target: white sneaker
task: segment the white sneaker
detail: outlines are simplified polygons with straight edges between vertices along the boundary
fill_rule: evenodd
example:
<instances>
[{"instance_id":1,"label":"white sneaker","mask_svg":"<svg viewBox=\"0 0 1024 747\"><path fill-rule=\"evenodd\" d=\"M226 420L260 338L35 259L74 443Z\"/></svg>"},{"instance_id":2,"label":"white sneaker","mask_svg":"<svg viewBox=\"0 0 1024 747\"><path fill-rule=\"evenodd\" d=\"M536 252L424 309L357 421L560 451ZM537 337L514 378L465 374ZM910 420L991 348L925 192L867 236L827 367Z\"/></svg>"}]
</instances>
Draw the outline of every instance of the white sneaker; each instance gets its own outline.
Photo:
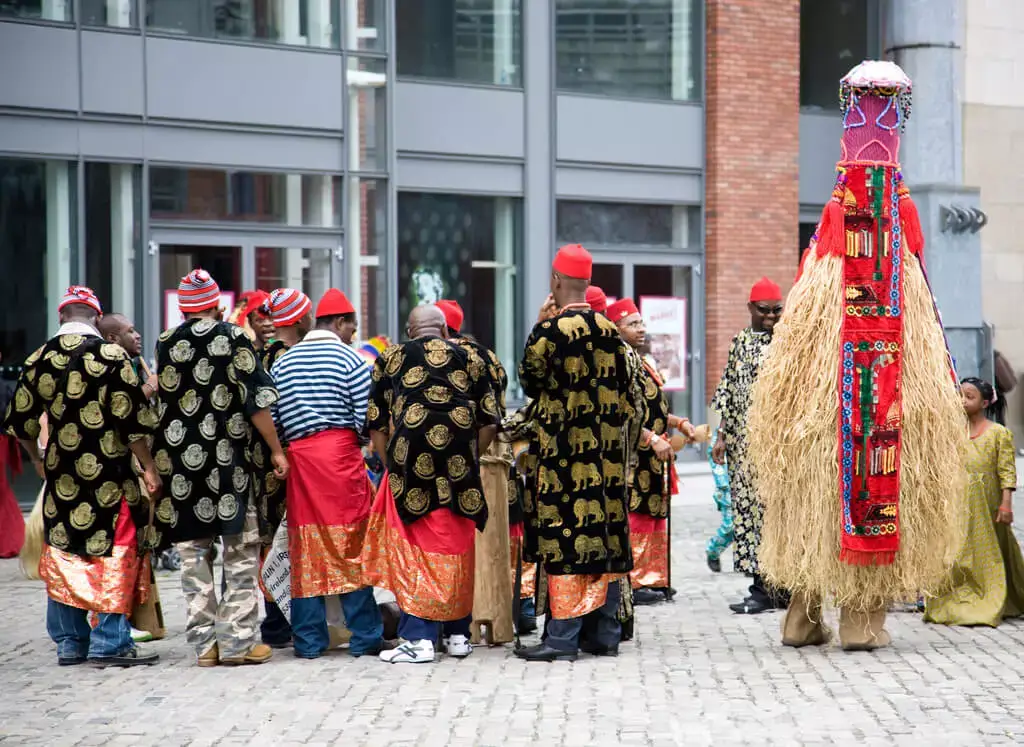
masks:
<instances>
[{"instance_id":1,"label":"white sneaker","mask_svg":"<svg viewBox=\"0 0 1024 747\"><path fill-rule=\"evenodd\" d=\"M153 640L153 636L150 632L137 629L130 625L130 632L133 642L148 642Z\"/></svg>"},{"instance_id":2,"label":"white sneaker","mask_svg":"<svg viewBox=\"0 0 1024 747\"><path fill-rule=\"evenodd\" d=\"M469 656L473 650L468 638L464 635L458 634L454 634L443 639L444 647L449 656L460 658L464 658Z\"/></svg>"},{"instance_id":3,"label":"white sneaker","mask_svg":"<svg viewBox=\"0 0 1024 747\"><path fill-rule=\"evenodd\" d=\"M389 663L428 663L434 661L435 655L433 642L424 639L417 641L403 641L394 649L382 651L379 655L380 660Z\"/></svg>"}]
</instances>

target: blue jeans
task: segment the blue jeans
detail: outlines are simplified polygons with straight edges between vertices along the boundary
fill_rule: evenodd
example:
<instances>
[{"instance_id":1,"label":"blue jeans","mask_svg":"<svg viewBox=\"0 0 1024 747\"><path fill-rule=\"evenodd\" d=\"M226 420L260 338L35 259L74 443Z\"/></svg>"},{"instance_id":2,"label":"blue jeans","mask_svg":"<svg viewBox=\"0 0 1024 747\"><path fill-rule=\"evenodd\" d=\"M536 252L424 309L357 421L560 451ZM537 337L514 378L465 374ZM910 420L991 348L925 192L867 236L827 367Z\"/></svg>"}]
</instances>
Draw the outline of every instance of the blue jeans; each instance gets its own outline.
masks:
<instances>
[{"instance_id":1,"label":"blue jeans","mask_svg":"<svg viewBox=\"0 0 1024 747\"><path fill-rule=\"evenodd\" d=\"M72 607L48 598L46 624L48 633L57 646L58 657L62 659L93 658L101 658L122 655L134 648L129 624L126 615L113 613L99 613L99 625L93 630L88 622L88 610Z\"/></svg>"},{"instance_id":2,"label":"blue jeans","mask_svg":"<svg viewBox=\"0 0 1024 747\"><path fill-rule=\"evenodd\" d=\"M402 612L399 622L398 633L399 637L410 642L422 640L428 640L436 645L440 636L463 635L470 638L470 631L471 615L452 621L432 621Z\"/></svg>"},{"instance_id":3,"label":"blue jeans","mask_svg":"<svg viewBox=\"0 0 1024 747\"><path fill-rule=\"evenodd\" d=\"M581 617L562 620L552 619L548 622L545 641L549 647L562 651L578 651L582 637L586 644L593 647L615 648L619 645L621 634L621 625L618 619L618 610L621 594L621 583L629 583L628 579L624 581L609 584L605 603L599 608Z\"/></svg>"},{"instance_id":4,"label":"blue jeans","mask_svg":"<svg viewBox=\"0 0 1024 747\"><path fill-rule=\"evenodd\" d=\"M350 593L339 595L346 626L351 633L349 653L354 656L379 652L383 639L383 624L381 614L370 586ZM316 658L328 649L330 642L326 616L326 597L311 597L291 599L291 623L295 654L302 658Z\"/></svg>"}]
</instances>

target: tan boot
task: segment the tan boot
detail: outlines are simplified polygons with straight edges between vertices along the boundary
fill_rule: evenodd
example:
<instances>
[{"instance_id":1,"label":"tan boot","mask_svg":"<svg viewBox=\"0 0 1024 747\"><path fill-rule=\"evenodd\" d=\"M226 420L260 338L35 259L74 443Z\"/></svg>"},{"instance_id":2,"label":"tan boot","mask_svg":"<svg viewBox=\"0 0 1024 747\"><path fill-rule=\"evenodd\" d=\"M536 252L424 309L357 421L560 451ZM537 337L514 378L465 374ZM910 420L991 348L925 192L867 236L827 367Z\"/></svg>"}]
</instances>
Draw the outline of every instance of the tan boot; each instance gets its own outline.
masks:
<instances>
[{"instance_id":1,"label":"tan boot","mask_svg":"<svg viewBox=\"0 0 1024 747\"><path fill-rule=\"evenodd\" d=\"M328 649L331 650L339 648L345 644L350 642L351 638L351 631L344 626L328 625L329 641Z\"/></svg>"},{"instance_id":2,"label":"tan boot","mask_svg":"<svg viewBox=\"0 0 1024 747\"><path fill-rule=\"evenodd\" d=\"M215 667L220 663L218 646L215 641L211 648L198 657L197 663L199 667Z\"/></svg>"},{"instance_id":3,"label":"tan boot","mask_svg":"<svg viewBox=\"0 0 1024 747\"><path fill-rule=\"evenodd\" d=\"M849 651L869 651L889 645L892 639L884 627L886 613L884 609L865 611L848 608L841 608L840 613L840 627L839 632L842 649Z\"/></svg>"},{"instance_id":4,"label":"tan boot","mask_svg":"<svg viewBox=\"0 0 1024 747\"><path fill-rule=\"evenodd\" d=\"M807 595L801 592L793 594L782 623L782 643L787 646L798 647L810 645L822 645L828 643L831 638L831 631L824 623L822 615L822 604L820 599L810 600Z\"/></svg>"},{"instance_id":5,"label":"tan boot","mask_svg":"<svg viewBox=\"0 0 1024 747\"><path fill-rule=\"evenodd\" d=\"M262 664L270 660L273 654L272 650L268 645L260 643L255 645L243 656L228 658L221 658L220 663L229 666L250 665L255 665Z\"/></svg>"}]
</instances>

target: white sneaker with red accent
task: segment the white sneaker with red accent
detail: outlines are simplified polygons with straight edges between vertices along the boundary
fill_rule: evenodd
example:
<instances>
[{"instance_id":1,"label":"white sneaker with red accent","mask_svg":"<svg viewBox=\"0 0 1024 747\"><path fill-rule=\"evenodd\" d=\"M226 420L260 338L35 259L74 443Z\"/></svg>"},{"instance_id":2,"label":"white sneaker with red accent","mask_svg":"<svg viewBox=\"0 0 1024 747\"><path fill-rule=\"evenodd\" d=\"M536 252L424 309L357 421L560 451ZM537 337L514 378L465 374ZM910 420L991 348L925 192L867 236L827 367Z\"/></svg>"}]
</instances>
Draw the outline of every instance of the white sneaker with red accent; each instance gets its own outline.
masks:
<instances>
[{"instance_id":1,"label":"white sneaker with red accent","mask_svg":"<svg viewBox=\"0 0 1024 747\"><path fill-rule=\"evenodd\" d=\"M389 663L426 663L433 662L435 657L434 643L426 639L417 641L401 641L395 649L381 651L379 655L380 660Z\"/></svg>"}]
</instances>

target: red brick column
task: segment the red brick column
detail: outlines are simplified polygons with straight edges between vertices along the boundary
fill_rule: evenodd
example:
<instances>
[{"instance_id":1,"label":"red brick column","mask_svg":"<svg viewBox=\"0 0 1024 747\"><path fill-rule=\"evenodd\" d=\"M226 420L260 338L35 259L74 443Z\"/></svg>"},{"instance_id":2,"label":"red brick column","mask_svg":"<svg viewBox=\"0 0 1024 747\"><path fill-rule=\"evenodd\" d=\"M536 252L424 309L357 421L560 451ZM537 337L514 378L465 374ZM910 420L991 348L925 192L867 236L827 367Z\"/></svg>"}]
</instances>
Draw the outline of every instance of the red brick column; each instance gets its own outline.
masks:
<instances>
[{"instance_id":1,"label":"red brick column","mask_svg":"<svg viewBox=\"0 0 1024 747\"><path fill-rule=\"evenodd\" d=\"M750 322L746 304L750 286L763 275L771 278L787 291L794 278L799 218L798 171L800 4L794 0L707 0L706 87L706 336L707 395L709 400L720 378L732 336Z\"/></svg>"}]
</instances>

